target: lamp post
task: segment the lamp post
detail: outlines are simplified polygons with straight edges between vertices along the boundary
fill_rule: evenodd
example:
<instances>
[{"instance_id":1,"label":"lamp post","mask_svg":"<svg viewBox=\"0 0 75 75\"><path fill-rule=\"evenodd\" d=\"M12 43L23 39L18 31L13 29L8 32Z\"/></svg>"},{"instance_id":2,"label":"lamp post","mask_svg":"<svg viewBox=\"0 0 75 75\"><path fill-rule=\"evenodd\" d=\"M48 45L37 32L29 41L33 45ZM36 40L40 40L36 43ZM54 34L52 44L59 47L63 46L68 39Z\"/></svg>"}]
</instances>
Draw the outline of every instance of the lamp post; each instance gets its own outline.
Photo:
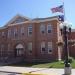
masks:
<instances>
[{"instance_id":1,"label":"lamp post","mask_svg":"<svg viewBox=\"0 0 75 75\"><path fill-rule=\"evenodd\" d=\"M71 24L69 24L66 20L64 23L63 21L60 25L61 35L63 35L64 47L64 51L65 55L64 53L65 57L65 61L64 64L65 62L64 74L66 75L70 75L71 73L71 67L69 61L69 57L68 53L69 55L68 44L68 37L71 32Z\"/></svg>"}]
</instances>

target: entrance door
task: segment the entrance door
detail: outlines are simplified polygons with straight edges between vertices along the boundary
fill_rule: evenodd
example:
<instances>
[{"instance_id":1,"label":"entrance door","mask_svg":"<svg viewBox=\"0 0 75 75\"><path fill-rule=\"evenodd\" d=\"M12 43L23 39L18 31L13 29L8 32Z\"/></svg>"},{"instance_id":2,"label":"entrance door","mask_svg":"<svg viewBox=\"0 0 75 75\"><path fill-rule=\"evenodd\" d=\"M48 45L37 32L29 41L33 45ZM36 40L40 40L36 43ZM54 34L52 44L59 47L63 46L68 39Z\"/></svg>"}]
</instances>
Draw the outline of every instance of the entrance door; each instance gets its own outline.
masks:
<instances>
[{"instance_id":1,"label":"entrance door","mask_svg":"<svg viewBox=\"0 0 75 75\"><path fill-rule=\"evenodd\" d=\"M23 56L24 52L24 48L22 44L18 44L16 47L14 52L16 53L14 53L15 57L19 57Z\"/></svg>"}]
</instances>

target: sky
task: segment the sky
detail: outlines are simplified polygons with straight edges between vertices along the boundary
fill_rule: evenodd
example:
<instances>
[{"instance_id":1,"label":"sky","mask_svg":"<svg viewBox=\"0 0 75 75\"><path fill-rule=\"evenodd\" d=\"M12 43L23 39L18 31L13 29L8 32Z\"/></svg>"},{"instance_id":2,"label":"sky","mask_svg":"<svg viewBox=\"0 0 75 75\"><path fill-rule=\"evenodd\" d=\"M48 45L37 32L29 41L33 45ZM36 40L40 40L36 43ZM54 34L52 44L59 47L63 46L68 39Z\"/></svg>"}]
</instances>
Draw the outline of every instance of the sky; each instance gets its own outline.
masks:
<instances>
[{"instance_id":1,"label":"sky","mask_svg":"<svg viewBox=\"0 0 75 75\"><path fill-rule=\"evenodd\" d=\"M74 9L75 5L75 0L5 0L0 0L0 27L4 26L4 25L16 15L19 14L23 15L32 19L35 18L43 18L50 17L58 15L61 15L63 13L53 13L51 12L51 8L62 5L63 3L63 1L64 1L65 15L67 21L69 21L69 23L72 23L72 28L75 28L75 20L74 22L75 18L74 20L75 16L74 18L75 14L75 7Z\"/></svg>"}]
</instances>

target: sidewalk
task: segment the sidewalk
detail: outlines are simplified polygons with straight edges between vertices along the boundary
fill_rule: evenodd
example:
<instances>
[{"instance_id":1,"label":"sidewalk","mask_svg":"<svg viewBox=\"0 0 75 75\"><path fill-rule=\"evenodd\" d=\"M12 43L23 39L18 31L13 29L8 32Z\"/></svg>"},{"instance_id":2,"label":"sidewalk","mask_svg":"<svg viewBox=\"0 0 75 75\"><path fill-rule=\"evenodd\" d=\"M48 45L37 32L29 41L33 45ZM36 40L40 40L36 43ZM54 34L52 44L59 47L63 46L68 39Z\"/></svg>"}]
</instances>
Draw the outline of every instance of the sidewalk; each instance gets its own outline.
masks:
<instances>
[{"instance_id":1,"label":"sidewalk","mask_svg":"<svg viewBox=\"0 0 75 75\"><path fill-rule=\"evenodd\" d=\"M26 73L24 74L28 73L31 73L31 74L32 75L32 73L34 74L40 74L53 75L63 75L64 73L64 69L60 69L50 68L38 68L24 67L20 67L6 66L0 66L0 72L9 72L22 73L20 74ZM72 74L70 75L75 75L75 69L72 69ZM26 74L28 75L30 74L28 74Z\"/></svg>"}]
</instances>

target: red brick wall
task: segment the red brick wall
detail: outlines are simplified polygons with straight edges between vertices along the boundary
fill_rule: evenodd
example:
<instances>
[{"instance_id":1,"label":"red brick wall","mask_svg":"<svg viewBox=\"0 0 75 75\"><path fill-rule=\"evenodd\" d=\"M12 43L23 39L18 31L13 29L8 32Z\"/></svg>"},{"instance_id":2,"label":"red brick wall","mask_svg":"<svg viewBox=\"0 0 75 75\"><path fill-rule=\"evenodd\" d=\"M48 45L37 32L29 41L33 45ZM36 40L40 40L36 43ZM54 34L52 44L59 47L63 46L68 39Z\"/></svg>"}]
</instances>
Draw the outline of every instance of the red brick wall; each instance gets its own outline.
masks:
<instances>
[{"instance_id":1,"label":"red brick wall","mask_svg":"<svg viewBox=\"0 0 75 75\"><path fill-rule=\"evenodd\" d=\"M35 59L39 59L47 61L46 60L52 61L50 60L57 60L58 58L58 47L56 43L57 43L59 37L58 34L59 33L58 30L59 26L57 26L57 20L52 20L54 21L50 21L38 22L39 23L33 22L34 23L30 22L28 23L24 23L20 25L18 25L8 26L7 28L3 29L0 30L0 32L4 31L6 36L4 38L1 36L0 35L1 42L0 40L0 44L4 44L4 53L6 53L6 56L11 57L15 58L14 57L14 51L17 44L21 43L24 47L24 55L23 55L25 60L31 61ZM47 46L47 43L52 41L53 49L51 54L48 54L47 48L46 49L45 53L43 55L41 52L41 42L44 41L45 41L46 44L46 48ZM10 37L10 38L7 37L7 33L10 28L12 31L12 33L14 28L17 28L18 32L17 36L19 36L19 38L15 39L13 36L13 32ZM29 37L28 35L28 31L27 28L29 24L32 24L33 26L32 36ZM42 23L45 24L46 30L44 35L40 33L40 26ZM33 46L32 44L32 54L29 54L28 51L28 47L27 49L28 42L32 42ZM52 32L48 34L47 31L47 25L50 23L52 26ZM21 35L21 32L20 34L19 29L23 26L25 29L25 34L23 35ZM8 46L7 48L8 44L10 44L10 51L8 51Z\"/></svg>"},{"instance_id":2,"label":"red brick wall","mask_svg":"<svg viewBox=\"0 0 75 75\"><path fill-rule=\"evenodd\" d=\"M75 58L75 45L69 45L69 55ZM75 40L75 32L71 32L71 35L69 35L69 40Z\"/></svg>"}]
</instances>

